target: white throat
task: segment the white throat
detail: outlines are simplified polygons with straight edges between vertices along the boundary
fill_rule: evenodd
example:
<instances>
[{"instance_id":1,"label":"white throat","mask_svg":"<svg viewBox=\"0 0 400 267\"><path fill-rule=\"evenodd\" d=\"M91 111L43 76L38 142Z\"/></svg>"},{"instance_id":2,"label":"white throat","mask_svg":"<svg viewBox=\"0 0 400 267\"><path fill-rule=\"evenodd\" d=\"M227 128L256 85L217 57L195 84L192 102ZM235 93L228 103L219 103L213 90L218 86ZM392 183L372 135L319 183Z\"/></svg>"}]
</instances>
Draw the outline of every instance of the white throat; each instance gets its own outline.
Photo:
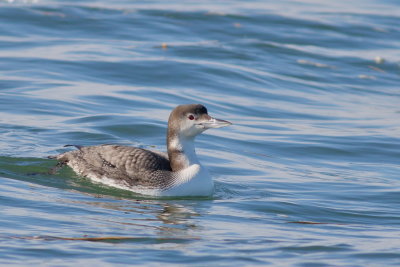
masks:
<instances>
[{"instance_id":1,"label":"white throat","mask_svg":"<svg viewBox=\"0 0 400 267\"><path fill-rule=\"evenodd\" d=\"M179 161L182 165L182 167L186 168L194 164L199 164L199 161L196 154L195 150L194 141L194 137L187 137L177 136L175 137L170 139L168 149L173 151L182 152L176 154L176 158L170 159L171 160L175 160Z\"/></svg>"},{"instance_id":2,"label":"white throat","mask_svg":"<svg viewBox=\"0 0 400 267\"><path fill-rule=\"evenodd\" d=\"M169 139L168 150L170 158L171 168L174 164L173 171L175 174L175 184L172 188L162 192L163 195L196 195L207 196L213 193L213 182L211 177L207 170L201 166L195 151L194 141L195 137L181 137L175 136Z\"/></svg>"}]
</instances>

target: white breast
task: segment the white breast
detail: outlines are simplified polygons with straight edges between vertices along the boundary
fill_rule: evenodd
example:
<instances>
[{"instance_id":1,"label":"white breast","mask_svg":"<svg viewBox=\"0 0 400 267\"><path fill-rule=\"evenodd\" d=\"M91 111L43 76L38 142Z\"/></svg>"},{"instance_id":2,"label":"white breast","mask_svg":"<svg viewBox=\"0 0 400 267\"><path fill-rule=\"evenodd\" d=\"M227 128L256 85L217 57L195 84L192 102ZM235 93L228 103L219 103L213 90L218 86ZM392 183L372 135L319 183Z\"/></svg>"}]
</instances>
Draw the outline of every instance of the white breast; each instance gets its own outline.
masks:
<instances>
[{"instance_id":1,"label":"white breast","mask_svg":"<svg viewBox=\"0 0 400 267\"><path fill-rule=\"evenodd\" d=\"M210 196L213 192L213 181L207 169L198 164L193 164L187 168L176 173L174 185L168 189L160 192L160 196Z\"/></svg>"}]
</instances>

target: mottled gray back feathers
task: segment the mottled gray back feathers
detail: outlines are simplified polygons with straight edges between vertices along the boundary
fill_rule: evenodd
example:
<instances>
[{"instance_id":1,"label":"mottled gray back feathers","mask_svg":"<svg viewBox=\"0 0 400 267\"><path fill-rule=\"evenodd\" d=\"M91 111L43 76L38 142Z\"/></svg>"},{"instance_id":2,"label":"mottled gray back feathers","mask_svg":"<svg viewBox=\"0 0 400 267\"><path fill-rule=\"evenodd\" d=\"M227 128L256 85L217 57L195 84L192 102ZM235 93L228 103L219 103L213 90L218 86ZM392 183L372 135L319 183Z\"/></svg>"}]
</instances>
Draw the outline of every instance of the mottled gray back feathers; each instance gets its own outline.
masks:
<instances>
[{"instance_id":1,"label":"mottled gray back feathers","mask_svg":"<svg viewBox=\"0 0 400 267\"><path fill-rule=\"evenodd\" d=\"M58 160L66 163L74 169L79 174L83 176L95 176L99 178L106 177L126 185L133 186L144 186L148 188L166 188L170 182L168 181L172 174L170 164L168 159L160 153L156 153L149 150L133 147L114 145L101 145L97 146L80 147L80 149L64 153L57 157Z\"/></svg>"}]
</instances>

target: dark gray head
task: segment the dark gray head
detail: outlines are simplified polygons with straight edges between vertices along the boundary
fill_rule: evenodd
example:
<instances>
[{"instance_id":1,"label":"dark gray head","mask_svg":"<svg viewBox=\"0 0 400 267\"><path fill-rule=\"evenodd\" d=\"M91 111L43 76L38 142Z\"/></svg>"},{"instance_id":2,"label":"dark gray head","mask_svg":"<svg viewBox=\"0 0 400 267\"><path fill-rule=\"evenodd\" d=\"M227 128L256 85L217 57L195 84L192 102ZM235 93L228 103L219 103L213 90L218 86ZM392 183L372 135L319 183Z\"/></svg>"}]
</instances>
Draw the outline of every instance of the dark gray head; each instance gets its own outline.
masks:
<instances>
[{"instance_id":1,"label":"dark gray head","mask_svg":"<svg viewBox=\"0 0 400 267\"><path fill-rule=\"evenodd\" d=\"M171 113L168 122L169 135L173 133L182 137L194 137L208 129L213 128L218 128L231 125L228 121L216 119L208 115L206 107L200 104L191 104L187 105L180 105L175 108Z\"/></svg>"}]
</instances>

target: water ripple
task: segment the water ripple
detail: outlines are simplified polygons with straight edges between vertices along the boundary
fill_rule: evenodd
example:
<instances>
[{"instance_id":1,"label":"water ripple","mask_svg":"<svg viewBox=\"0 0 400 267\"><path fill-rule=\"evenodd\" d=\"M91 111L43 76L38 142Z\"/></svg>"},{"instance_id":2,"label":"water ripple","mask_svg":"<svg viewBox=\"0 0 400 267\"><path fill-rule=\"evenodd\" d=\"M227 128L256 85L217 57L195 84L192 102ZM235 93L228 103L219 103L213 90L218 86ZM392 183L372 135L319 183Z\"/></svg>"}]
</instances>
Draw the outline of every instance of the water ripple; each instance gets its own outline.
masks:
<instances>
[{"instance_id":1,"label":"water ripple","mask_svg":"<svg viewBox=\"0 0 400 267\"><path fill-rule=\"evenodd\" d=\"M170 2L88 1L0 0L0 230L0 263L18 265L95 265L136 264L140 265L183 264L231 266L233 260L240 265L303 266L378 266L399 265L398 241L400 212L396 209L399 203L399 95L399 5L393 1L324 2L312 0L286 0L275 3L233 0L229 3L206 0L186 3ZM216 183L215 194L210 198L184 198L156 199L93 183L66 169L55 175L47 172L56 162L45 157L68 150L64 144L90 145L112 143L165 150L166 123L170 110L179 103L205 103L211 115L234 122L231 127L208 132L197 138L197 150L200 159L209 169Z\"/></svg>"}]
</instances>

